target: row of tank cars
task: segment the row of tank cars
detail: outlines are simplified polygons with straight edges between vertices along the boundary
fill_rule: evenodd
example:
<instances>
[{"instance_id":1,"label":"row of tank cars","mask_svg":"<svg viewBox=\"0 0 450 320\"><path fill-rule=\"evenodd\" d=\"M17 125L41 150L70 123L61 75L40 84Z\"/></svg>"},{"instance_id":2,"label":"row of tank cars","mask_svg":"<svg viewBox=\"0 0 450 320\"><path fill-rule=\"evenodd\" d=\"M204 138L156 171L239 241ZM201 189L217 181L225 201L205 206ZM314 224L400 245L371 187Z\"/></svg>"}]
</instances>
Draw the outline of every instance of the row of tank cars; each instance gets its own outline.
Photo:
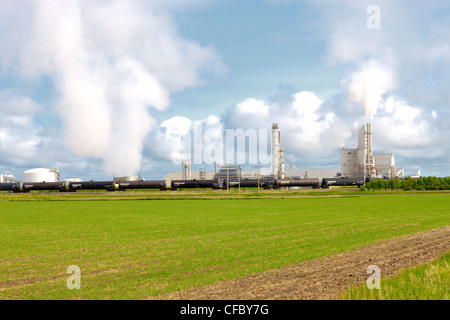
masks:
<instances>
[{"instance_id":1,"label":"row of tank cars","mask_svg":"<svg viewBox=\"0 0 450 320\"><path fill-rule=\"evenodd\" d=\"M28 193L31 191L46 191L75 192L79 190L93 190L120 191L132 190L140 189L144 190L149 189L170 190L189 189L217 189L240 188L255 188L259 187L265 189L279 189L285 187L297 187L328 188L331 186L357 186L359 187L367 182L364 178L341 178L327 178L320 181L316 178L304 179L299 179L247 178L223 180L172 180L170 186L167 185L165 180L149 180L118 182L112 181L50 182L46 182L0 183L0 191L11 191L15 193Z\"/></svg>"}]
</instances>

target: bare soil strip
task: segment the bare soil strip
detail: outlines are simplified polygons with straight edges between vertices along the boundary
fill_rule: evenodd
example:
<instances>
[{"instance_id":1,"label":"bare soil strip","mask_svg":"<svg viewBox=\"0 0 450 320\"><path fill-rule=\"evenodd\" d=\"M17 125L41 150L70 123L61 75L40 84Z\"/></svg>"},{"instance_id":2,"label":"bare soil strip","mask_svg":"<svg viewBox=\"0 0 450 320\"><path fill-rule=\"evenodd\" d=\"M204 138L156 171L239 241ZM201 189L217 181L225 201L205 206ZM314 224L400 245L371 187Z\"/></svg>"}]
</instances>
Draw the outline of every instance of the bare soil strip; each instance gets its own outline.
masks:
<instances>
[{"instance_id":1,"label":"bare soil strip","mask_svg":"<svg viewBox=\"0 0 450 320\"><path fill-rule=\"evenodd\" d=\"M335 299L340 291L344 290L349 286L355 286L364 284L370 275L366 271L369 266L376 265L381 269L381 278L395 276L401 269L431 262L450 250L450 226L445 227L383 241L349 251L291 265L240 278L182 291L175 292L159 297L153 297L153 299L165 299L206 300L210 299L221 300L270 300L274 299L281 300L300 299L298 300Z\"/></svg>"}]
</instances>

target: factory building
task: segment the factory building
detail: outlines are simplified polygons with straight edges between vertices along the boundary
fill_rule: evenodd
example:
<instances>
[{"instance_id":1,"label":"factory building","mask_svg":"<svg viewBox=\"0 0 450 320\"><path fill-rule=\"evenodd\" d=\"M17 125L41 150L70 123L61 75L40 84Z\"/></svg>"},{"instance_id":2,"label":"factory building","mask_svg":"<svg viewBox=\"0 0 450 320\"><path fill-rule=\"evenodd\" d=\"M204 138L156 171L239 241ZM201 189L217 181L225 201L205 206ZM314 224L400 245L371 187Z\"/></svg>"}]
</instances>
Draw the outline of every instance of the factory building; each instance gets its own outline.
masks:
<instances>
[{"instance_id":1,"label":"factory building","mask_svg":"<svg viewBox=\"0 0 450 320\"><path fill-rule=\"evenodd\" d=\"M383 154L373 154L372 150L372 131L371 124L367 124L358 129L358 145L357 149L341 149L341 177L356 178L362 177L371 178L381 177L379 178L402 178L404 175L404 169L400 168L396 169L394 155L393 153Z\"/></svg>"},{"instance_id":2,"label":"factory building","mask_svg":"<svg viewBox=\"0 0 450 320\"><path fill-rule=\"evenodd\" d=\"M6 174L0 174L0 183L8 183L21 182L21 180L16 178L15 177L14 175Z\"/></svg>"},{"instance_id":3,"label":"factory building","mask_svg":"<svg viewBox=\"0 0 450 320\"><path fill-rule=\"evenodd\" d=\"M375 154L375 166L376 176L386 178L404 177L404 169L402 168L396 168L394 155L393 153L389 153L387 154Z\"/></svg>"},{"instance_id":4,"label":"factory building","mask_svg":"<svg viewBox=\"0 0 450 320\"><path fill-rule=\"evenodd\" d=\"M225 165L223 166L222 166L217 174L217 177L220 183L221 182L228 180L233 180L242 178L242 171L240 166L232 165Z\"/></svg>"},{"instance_id":5,"label":"factory building","mask_svg":"<svg viewBox=\"0 0 450 320\"><path fill-rule=\"evenodd\" d=\"M370 124L366 124L358 130L358 145L357 149L341 149L341 176L351 178L366 177L370 177L375 174L374 168L375 162L372 152L372 133Z\"/></svg>"},{"instance_id":6,"label":"factory building","mask_svg":"<svg viewBox=\"0 0 450 320\"><path fill-rule=\"evenodd\" d=\"M191 175L191 179L183 179L183 173L181 172L171 172L166 175L162 180L165 180L167 185L170 185L172 180L213 180L215 176L214 172L201 171L198 172L192 172Z\"/></svg>"},{"instance_id":7,"label":"factory building","mask_svg":"<svg viewBox=\"0 0 450 320\"><path fill-rule=\"evenodd\" d=\"M285 177L288 179L307 179L316 178L320 181L325 178L339 177L340 175L340 169L317 169L301 170L294 168L285 171Z\"/></svg>"}]
</instances>

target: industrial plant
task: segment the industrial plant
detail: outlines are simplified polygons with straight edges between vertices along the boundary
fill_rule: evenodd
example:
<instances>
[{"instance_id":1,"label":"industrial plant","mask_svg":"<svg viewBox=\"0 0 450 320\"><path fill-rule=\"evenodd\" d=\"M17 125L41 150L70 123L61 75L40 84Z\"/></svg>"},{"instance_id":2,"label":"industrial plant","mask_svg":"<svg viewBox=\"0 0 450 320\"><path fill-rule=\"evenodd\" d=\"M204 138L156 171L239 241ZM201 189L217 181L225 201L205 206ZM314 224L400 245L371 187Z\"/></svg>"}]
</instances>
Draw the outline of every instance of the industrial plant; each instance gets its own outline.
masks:
<instances>
[{"instance_id":1,"label":"industrial plant","mask_svg":"<svg viewBox=\"0 0 450 320\"><path fill-rule=\"evenodd\" d=\"M358 145L357 149L341 149L341 175L344 177L357 178L355 177L379 178L391 179L404 177L404 168L396 168L395 164L394 153L382 154L373 154L372 150L372 131L371 124L367 124L358 129Z\"/></svg>"},{"instance_id":2,"label":"industrial plant","mask_svg":"<svg viewBox=\"0 0 450 320\"><path fill-rule=\"evenodd\" d=\"M219 171L209 172L202 170L198 172L191 172L191 165L189 160L182 161L182 171L169 173L164 178L169 185L172 180L211 180L217 178L220 182L226 177L231 180L236 180L236 178L249 179L254 179L259 176L260 178L277 180L286 180L286 186L288 180L295 180L293 184L301 184L300 180L307 181L304 179L317 179L321 181L324 179L340 181L341 184L347 182L353 182L350 184L363 184L368 179L374 179L378 178L387 179L404 178L404 169L395 167L395 159L393 153L383 154L373 154L372 139L372 131L371 124L367 124L361 127L358 131L358 147L355 149L341 149L341 167L334 169L313 169L303 170L297 169L292 162L288 170L285 167L284 149L281 143L281 136L278 123L273 123L271 128L272 132L271 147L272 165L270 171L264 170L242 171L240 166L236 165L225 165L221 167ZM363 183L352 183L356 181Z\"/></svg>"},{"instance_id":3,"label":"industrial plant","mask_svg":"<svg viewBox=\"0 0 450 320\"><path fill-rule=\"evenodd\" d=\"M191 172L191 160L183 160L181 171L169 173L161 180L145 180L138 176L114 177L112 181L83 181L76 177L61 181L61 175L57 169L48 169L42 168L32 169L24 172L21 179L5 174L0 175L0 190L9 190L15 192L28 192L34 190L50 190L64 192L75 192L79 190L91 190L124 191L128 189L146 189L175 190L189 188L209 188L214 189L247 188L251 187L268 189L289 188L328 188L332 186L343 186L352 185L360 187L372 179L387 179L404 178L404 169L396 167L393 153L381 154L373 154L371 124L364 125L358 131L358 145L356 149L341 149L341 167L337 169L321 169L299 170L291 163L290 168L286 170L285 165L284 149L281 143L281 136L278 124L273 122L271 130L271 168L263 170L243 171L239 165L222 165L218 170L215 166L214 172L208 172L201 168L198 172Z\"/></svg>"}]
</instances>

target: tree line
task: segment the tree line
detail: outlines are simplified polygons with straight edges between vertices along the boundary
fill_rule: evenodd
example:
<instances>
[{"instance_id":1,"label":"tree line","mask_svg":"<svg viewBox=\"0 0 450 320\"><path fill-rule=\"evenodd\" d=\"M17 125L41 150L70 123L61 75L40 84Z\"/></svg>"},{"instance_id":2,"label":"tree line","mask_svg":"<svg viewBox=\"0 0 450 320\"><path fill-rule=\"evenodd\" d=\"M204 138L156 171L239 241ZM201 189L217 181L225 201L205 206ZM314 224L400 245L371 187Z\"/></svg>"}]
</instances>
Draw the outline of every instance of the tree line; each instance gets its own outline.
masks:
<instances>
[{"instance_id":1,"label":"tree line","mask_svg":"<svg viewBox=\"0 0 450 320\"><path fill-rule=\"evenodd\" d=\"M365 186L361 187L361 190L402 190L450 190L450 177L441 178L439 177L433 177L411 178L409 177L405 179L393 179L389 180L381 179L373 179L366 183Z\"/></svg>"}]
</instances>

